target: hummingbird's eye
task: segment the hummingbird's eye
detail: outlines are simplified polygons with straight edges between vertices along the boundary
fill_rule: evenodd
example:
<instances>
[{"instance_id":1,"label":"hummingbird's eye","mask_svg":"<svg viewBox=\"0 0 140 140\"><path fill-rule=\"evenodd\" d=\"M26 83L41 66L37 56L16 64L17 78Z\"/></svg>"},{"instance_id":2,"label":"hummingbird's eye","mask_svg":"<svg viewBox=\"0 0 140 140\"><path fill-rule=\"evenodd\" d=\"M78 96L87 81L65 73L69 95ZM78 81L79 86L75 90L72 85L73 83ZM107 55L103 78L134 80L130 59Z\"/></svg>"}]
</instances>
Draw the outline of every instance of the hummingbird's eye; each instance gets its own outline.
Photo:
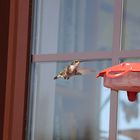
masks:
<instances>
[{"instance_id":1,"label":"hummingbird's eye","mask_svg":"<svg viewBox=\"0 0 140 140\"><path fill-rule=\"evenodd\" d=\"M71 64L72 65L79 62L78 60L74 60Z\"/></svg>"}]
</instances>

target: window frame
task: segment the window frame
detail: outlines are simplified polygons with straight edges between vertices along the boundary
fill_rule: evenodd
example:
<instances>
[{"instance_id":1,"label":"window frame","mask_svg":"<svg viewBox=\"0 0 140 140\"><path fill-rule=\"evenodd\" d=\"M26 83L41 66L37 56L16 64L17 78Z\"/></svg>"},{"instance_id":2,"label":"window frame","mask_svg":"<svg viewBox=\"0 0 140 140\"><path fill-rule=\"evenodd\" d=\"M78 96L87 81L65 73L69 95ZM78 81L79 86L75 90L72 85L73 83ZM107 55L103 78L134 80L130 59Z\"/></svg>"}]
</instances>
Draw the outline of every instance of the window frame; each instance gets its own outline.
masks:
<instances>
[{"instance_id":1,"label":"window frame","mask_svg":"<svg viewBox=\"0 0 140 140\"><path fill-rule=\"evenodd\" d=\"M4 11L5 13L4 17L7 17L1 20L5 20L6 24L3 29L3 31L4 35L6 30L6 33L5 40L3 40L3 46L1 46L4 50L0 55L2 59L4 72L0 71L0 75L4 74L2 77L2 82L4 90L2 90L2 97L0 100L3 104L2 108L3 110L0 115L3 117L3 123L0 124L2 129L0 137L1 140L25 140L26 126L26 118L27 104L27 100L29 80L29 75L30 53L30 41L31 19L31 9L32 1L30 0L7 0L0 2L3 7L4 7L0 12L2 15ZM1 24L0 26L0 30L2 28ZM1 22L4 24L4 21Z\"/></svg>"},{"instance_id":2,"label":"window frame","mask_svg":"<svg viewBox=\"0 0 140 140\"><path fill-rule=\"evenodd\" d=\"M5 97L6 83L5 85L6 81L6 71L7 67L6 65L7 61L7 57L8 41L8 33L9 27L8 29L9 20L8 15L9 17L9 0L4 0L6 1L0 1L0 30L1 34L0 35L0 67L1 65L0 72L0 83L1 87L0 94L0 139L2 139L3 135L3 129L4 113L4 106L5 100L4 102Z\"/></svg>"}]
</instances>

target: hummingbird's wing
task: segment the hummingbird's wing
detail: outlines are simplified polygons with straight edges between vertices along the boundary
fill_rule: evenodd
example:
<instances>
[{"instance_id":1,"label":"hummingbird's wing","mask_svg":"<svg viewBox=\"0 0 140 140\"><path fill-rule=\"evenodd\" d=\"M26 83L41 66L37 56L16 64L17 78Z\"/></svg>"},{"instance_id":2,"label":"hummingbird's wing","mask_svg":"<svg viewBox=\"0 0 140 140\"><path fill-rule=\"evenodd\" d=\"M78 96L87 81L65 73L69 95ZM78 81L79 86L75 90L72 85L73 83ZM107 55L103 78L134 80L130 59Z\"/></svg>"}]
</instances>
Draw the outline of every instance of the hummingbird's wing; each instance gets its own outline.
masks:
<instances>
[{"instance_id":1,"label":"hummingbird's wing","mask_svg":"<svg viewBox=\"0 0 140 140\"><path fill-rule=\"evenodd\" d=\"M97 71L93 69L82 68L78 68L77 71L76 75L83 75L88 74L92 72L93 72Z\"/></svg>"}]
</instances>

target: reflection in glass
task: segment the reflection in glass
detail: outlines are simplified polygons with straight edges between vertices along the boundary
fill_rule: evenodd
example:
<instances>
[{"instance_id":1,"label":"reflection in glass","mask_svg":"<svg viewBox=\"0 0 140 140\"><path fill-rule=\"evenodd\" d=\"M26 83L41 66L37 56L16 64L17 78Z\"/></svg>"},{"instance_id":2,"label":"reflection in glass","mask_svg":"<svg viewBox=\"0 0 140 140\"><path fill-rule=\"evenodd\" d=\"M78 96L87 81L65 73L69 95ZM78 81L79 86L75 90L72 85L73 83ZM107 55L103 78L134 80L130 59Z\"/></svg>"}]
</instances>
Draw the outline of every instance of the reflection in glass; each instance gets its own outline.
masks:
<instances>
[{"instance_id":1,"label":"reflection in glass","mask_svg":"<svg viewBox=\"0 0 140 140\"><path fill-rule=\"evenodd\" d=\"M29 132L28 139L31 140L97 140L108 139L109 123L110 94L110 90L103 87L103 78L95 79L96 75L100 70L105 68L111 65L111 61L107 60L102 61L87 61L81 63L81 67L90 68L95 68L96 72L91 73L87 75L82 76L78 76L72 77L68 80L61 79L53 80L53 78L59 70L63 69L64 65L66 66L70 62L48 63L41 63L35 64L35 70L32 77L33 78L32 83L31 95L30 100Z\"/></svg>"},{"instance_id":2,"label":"reflection in glass","mask_svg":"<svg viewBox=\"0 0 140 140\"><path fill-rule=\"evenodd\" d=\"M139 15L140 11L140 7L139 9L140 1L138 0L124 0L124 14L123 21L124 19L123 24L123 36L122 49L132 50L136 49L140 49L140 45L139 47L140 41L140 14Z\"/></svg>"},{"instance_id":3,"label":"reflection in glass","mask_svg":"<svg viewBox=\"0 0 140 140\"><path fill-rule=\"evenodd\" d=\"M111 50L112 46L113 23L114 7L114 0L55 0L36 0L35 13L34 28L34 32L33 34L35 42L36 40L34 53L39 53L43 54L54 53L85 52L99 50Z\"/></svg>"}]
</instances>

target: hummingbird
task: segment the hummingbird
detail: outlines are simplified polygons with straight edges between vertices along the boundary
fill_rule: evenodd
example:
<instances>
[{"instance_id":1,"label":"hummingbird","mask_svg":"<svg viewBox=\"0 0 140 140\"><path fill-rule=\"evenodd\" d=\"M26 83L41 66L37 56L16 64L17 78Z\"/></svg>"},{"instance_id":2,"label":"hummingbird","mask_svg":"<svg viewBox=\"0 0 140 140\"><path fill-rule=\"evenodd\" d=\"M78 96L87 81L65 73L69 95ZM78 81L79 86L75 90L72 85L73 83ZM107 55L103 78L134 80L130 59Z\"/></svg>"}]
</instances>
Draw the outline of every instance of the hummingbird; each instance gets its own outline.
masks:
<instances>
[{"instance_id":1,"label":"hummingbird","mask_svg":"<svg viewBox=\"0 0 140 140\"><path fill-rule=\"evenodd\" d=\"M68 80L70 77L77 75L82 75L92 72L96 71L94 70L92 70L84 68L79 68L80 62L79 60L74 60L73 62L66 67L65 66L64 70L59 72L54 78L54 80L59 78L63 78Z\"/></svg>"}]
</instances>

